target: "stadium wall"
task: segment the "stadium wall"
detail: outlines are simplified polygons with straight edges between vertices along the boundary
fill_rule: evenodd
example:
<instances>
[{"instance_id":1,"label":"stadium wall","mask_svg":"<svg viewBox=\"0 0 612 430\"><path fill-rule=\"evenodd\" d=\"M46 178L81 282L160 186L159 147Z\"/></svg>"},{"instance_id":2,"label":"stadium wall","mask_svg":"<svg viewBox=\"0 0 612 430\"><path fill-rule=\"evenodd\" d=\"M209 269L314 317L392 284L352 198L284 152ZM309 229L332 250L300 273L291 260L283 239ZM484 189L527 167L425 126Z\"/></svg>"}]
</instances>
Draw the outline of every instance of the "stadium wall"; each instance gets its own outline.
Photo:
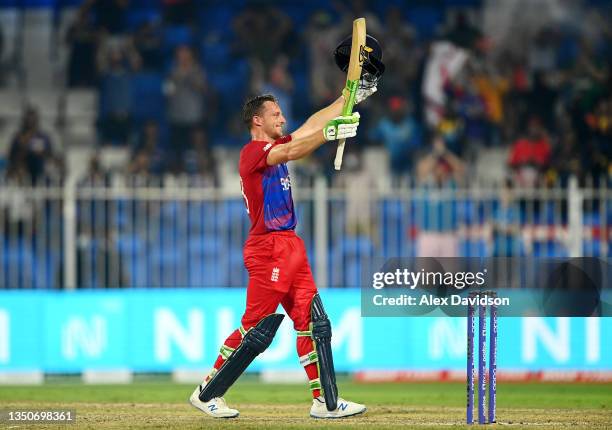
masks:
<instances>
[{"instance_id":1,"label":"stadium wall","mask_svg":"<svg viewBox=\"0 0 612 430\"><path fill-rule=\"evenodd\" d=\"M57 292L47 291L0 291L0 376L18 372L77 373L93 371L169 372L180 370L206 370L212 363L223 340L239 323L245 297L243 289L172 289L154 290L122 290ZM361 318L360 295L358 289L335 289L321 291L334 327L335 364L340 372L356 372L364 380L386 379L382 375L410 379L411 372L443 379L465 371L465 319L429 317L397 318ZM573 379L580 379L585 371L610 375L612 368L612 344L606 340L612 338L612 318L517 318L500 318L498 366L501 372L532 378L540 372L576 372ZM295 335L289 320L285 320L273 344L251 367L250 371L300 371L295 351Z\"/></svg>"}]
</instances>

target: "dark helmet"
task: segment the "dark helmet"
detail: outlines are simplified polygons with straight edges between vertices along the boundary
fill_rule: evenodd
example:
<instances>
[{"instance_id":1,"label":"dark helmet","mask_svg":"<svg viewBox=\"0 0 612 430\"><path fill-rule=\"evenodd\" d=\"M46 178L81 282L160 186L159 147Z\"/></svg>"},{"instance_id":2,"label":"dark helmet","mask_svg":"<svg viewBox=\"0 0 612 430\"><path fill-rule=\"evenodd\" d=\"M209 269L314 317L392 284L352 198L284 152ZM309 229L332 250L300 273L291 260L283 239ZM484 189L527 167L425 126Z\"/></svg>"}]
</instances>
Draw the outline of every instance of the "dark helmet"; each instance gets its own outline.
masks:
<instances>
[{"instance_id":1,"label":"dark helmet","mask_svg":"<svg viewBox=\"0 0 612 430\"><path fill-rule=\"evenodd\" d=\"M378 41L370 35L366 35L366 47L369 48L367 58L364 60L360 85L363 87L370 87L375 85L381 77L385 70L385 66L382 61L383 55L382 49ZM338 66L343 72L347 72L349 65L352 40L352 36L347 36L337 47L334 51L334 55L335 61Z\"/></svg>"}]
</instances>

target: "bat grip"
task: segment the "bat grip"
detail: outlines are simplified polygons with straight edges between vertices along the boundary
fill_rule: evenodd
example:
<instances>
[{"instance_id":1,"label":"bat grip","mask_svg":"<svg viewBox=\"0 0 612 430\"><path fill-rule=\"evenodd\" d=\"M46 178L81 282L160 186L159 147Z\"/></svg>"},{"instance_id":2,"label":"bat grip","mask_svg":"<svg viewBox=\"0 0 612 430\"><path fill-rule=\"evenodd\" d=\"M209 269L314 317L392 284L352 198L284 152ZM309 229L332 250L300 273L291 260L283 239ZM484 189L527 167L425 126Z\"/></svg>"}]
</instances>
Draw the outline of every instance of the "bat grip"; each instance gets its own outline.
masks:
<instances>
[{"instance_id":1,"label":"bat grip","mask_svg":"<svg viewBox=\"0 0 612 430\"><path fill-rule=\"evenodd\" d=\"M334 162L334 166L335 170L341 170L342 163L343 159L343 155L345 146L346 139L340 139L338 143L336 155Z\"/></svg>"}]
</instances>

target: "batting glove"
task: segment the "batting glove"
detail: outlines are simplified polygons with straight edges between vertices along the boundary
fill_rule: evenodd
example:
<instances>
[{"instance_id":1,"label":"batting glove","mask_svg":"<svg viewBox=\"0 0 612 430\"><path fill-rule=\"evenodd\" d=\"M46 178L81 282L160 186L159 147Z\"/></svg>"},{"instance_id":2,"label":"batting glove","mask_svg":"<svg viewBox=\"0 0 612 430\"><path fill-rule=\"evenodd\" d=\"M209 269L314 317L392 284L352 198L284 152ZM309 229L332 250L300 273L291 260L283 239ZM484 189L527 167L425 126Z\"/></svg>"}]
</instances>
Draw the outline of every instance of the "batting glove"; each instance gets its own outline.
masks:
<instances>
[{"instance_id":1,"label":"batting glove","mask_svg":"<svg viewBox=\"0 0 612 430\"><path fill-rule=\"evenodd\" d=\"M373 94L377 91L377 86L375 85L369 88L358 88L355 97L355 105L363 101Z\"/></svg>"},{"instance_id":2,"label":"batting glove","mask_svg":"<svg viewBox=\"0 0 612 430\"><path fill-rule=\"evenodd\" d=\"M339 116L329 121L323 129L324 136L327 141L341 139L351 138L355 136L359 125L360 115L357 111L350 115L344 116Z\"/></svg>"}]
</instances>

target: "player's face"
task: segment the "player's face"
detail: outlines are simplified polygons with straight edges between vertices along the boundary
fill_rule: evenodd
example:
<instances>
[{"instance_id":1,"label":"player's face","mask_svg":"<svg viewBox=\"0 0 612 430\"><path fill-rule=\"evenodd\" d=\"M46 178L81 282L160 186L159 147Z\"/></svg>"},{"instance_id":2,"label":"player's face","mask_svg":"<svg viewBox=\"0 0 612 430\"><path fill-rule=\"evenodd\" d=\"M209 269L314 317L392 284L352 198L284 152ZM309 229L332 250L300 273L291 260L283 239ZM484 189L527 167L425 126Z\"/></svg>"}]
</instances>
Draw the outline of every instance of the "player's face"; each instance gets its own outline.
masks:
<instances>
[{"instance_id":1,"label":"player's face","mask_svg":"<svg viewBox=\"0 0 612 430\"><path fill-rule=\"evenodd\" d=\"M266 101L263 106L263 109L261 114L263 131L269 136L274 139L280 138L283 134L283 128L286 122L286 121L278 104L270 101Z\"/></svg>"}]
</instances>

